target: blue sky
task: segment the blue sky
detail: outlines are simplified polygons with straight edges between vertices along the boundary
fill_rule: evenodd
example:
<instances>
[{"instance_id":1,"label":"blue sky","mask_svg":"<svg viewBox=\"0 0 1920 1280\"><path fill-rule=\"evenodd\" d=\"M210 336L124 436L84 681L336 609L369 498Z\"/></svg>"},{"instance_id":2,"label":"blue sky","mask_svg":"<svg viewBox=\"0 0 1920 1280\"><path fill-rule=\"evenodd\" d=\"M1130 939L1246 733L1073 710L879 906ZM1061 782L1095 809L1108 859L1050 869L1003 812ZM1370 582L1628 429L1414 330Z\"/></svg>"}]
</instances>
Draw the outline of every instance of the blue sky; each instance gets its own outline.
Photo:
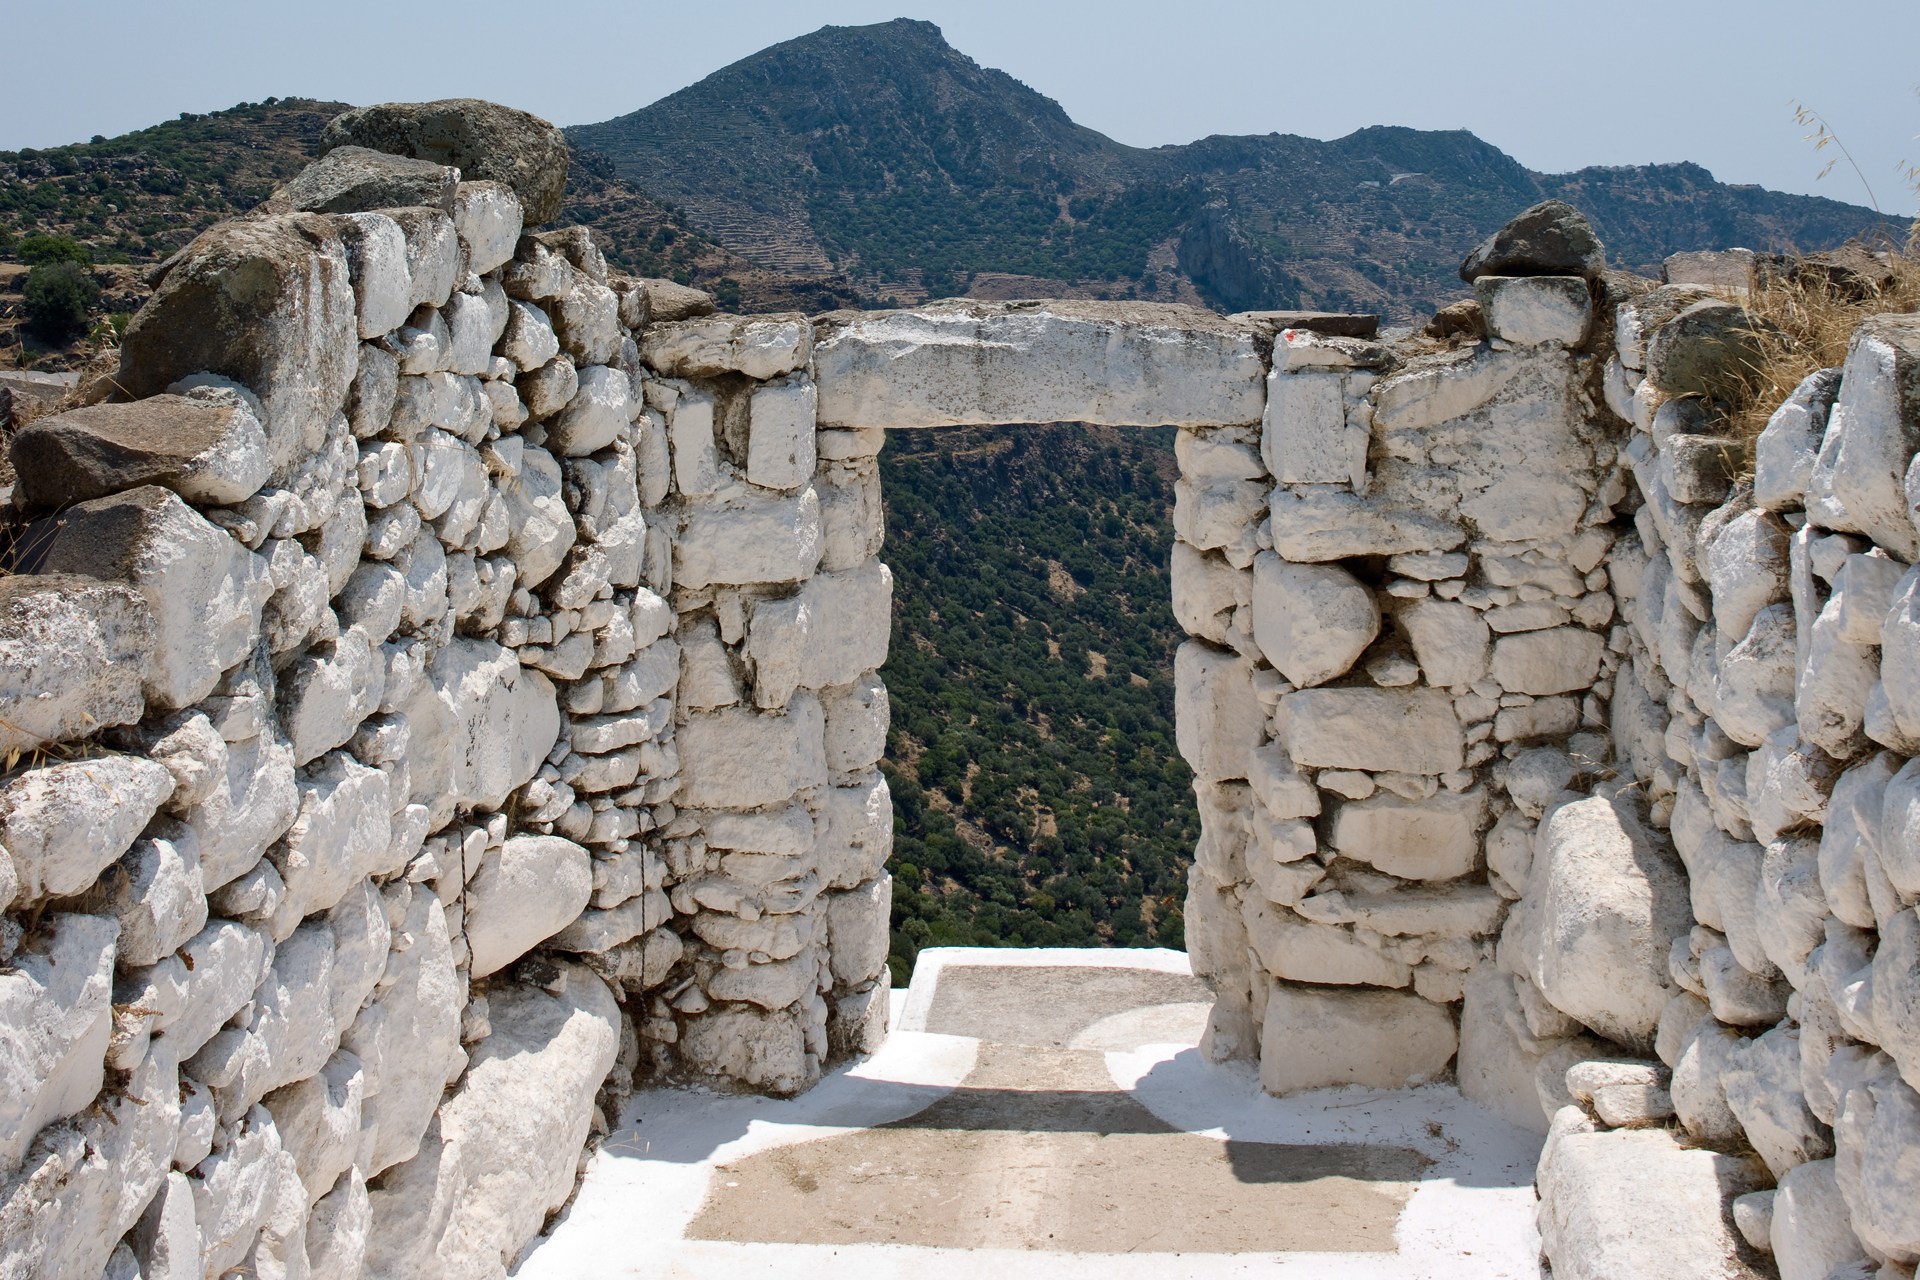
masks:
<instances>
[{"instance_id":1,"label":"blue sky","mask_svg":"<svg viewBox=\"0 0 1920 1280\"><path fill-rule=\"evenodd\" d=\"M830 23L850 25L909 15L937 22L955 47L1059 100L1076 120L1135 146L1183 142L1212 133L1289 132L1330 139L1371 124L1470 129L1538 171L1686 159L1706 165L1720 178L1867 204L1869 185L1887 213L1914 213L1917 199L1898 166L1920 162L1920 0L1740 0L1610 0L1606 3L1375 0L1371 3L1210 0L967 0L963 3L628 0L406 2L239 0L95 0L87 5L0 0L0 27L12 56L0 81L0 149L60 144L271 96L308 96L356 102L460 96L496 97L564 124L593 122L633 110L759 48ZM1832 150L1816 154L1788 105L1795 98L1821 111L1854 155L1865 180ZM71 41L74 59L53 55Z\"/></svg>"}]
</instances>

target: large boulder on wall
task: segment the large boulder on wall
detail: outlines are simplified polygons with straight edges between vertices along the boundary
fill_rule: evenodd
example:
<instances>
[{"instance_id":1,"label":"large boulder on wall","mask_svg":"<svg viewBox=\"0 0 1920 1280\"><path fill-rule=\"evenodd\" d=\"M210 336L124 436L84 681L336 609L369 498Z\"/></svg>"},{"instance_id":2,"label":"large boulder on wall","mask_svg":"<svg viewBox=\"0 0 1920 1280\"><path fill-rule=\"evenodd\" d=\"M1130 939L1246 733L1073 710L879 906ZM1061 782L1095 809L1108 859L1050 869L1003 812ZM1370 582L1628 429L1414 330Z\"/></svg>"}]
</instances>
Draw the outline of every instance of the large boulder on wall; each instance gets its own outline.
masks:
<instances>
[{"instance_id":1,"label":"large boulder on wall","mask_svg":"<svg viewBox=\"0 0 1920 1280\"><path fill-rule=\"evenodd\" d=\"M1484 276L1571 275L1596 280L1605 268L1605 248L1580 210L1562 201L1549 199L1526 209L1474 249L1461 264L1460 278L1470 283Z\"/></svg>"},{"instance_id":2,"label":"large boulder on wall","mask_svg":"<svg viewBox=\"0 0 1920 1280\"><path fill-rule=\"evenodd\" d=\"M496 180L512 188L522 204L527 227L549 222L559 214L568 173L569 151L564 133L556 126L532 114L479 99L462 98L419 103L385 103L350 110L329 123L321 136L322 155L347 145L458 167L464 180Z\"/></svg>"}]
</instances>

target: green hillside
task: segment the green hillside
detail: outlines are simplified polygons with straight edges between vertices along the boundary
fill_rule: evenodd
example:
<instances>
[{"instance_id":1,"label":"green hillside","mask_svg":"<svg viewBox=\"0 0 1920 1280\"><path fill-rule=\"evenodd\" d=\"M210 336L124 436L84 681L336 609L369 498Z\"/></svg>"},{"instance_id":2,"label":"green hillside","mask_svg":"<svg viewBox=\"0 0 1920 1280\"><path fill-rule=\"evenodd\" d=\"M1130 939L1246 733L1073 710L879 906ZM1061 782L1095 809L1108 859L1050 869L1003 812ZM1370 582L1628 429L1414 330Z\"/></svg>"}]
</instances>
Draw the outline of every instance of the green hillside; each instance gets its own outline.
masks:
<instances>
[{"instance_id":1,"label":"green hillside","mask_svg":"<svg viewBox=\"0 0 1920 1280\"><path fill-rule=\"evenodd\" d=\"M896 808L893 962L902 980L918 948L927 945L1181 945L1185 868L1199 833L1189 773L1174 744L1172 658L1180 637L1168 604L1173 463L1171 433L1050 426L891 434L881 460L888 525L883 557L895 573L895 628L885 677L893 710L887 769Z\"/></svg>"}]
</instances>

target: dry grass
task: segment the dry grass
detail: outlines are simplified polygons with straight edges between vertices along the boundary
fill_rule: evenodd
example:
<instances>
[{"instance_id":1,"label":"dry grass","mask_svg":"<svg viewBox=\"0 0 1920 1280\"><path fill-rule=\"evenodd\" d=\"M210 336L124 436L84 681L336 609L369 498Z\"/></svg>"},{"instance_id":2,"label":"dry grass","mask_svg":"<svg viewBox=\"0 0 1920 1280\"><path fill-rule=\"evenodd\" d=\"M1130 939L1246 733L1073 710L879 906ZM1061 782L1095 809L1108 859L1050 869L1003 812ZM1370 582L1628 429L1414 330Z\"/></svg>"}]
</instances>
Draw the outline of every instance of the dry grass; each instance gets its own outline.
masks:
<instances>
[{"instance_id":1,"label":"dry grass","mask_svg":"<svg viewBox=\"0 0 1920 1280\"><path fill-rule=\"evenodd\" d=\"M1755 321L1753 331L1761 347L1760 363L1749 371L1744 391L1729 411L1733 432L1752 444L1772 414L1810 373L1843 364L1853 332L1870 315L1920 311L1920 221L1916 225L1903 250L1885 250L1872 256L1883 267L1879 280L1860 277L1838 284L1824 271L1795 269L1795 264L1759 271L1744 303Z\"/></svg>"}]
</instances>

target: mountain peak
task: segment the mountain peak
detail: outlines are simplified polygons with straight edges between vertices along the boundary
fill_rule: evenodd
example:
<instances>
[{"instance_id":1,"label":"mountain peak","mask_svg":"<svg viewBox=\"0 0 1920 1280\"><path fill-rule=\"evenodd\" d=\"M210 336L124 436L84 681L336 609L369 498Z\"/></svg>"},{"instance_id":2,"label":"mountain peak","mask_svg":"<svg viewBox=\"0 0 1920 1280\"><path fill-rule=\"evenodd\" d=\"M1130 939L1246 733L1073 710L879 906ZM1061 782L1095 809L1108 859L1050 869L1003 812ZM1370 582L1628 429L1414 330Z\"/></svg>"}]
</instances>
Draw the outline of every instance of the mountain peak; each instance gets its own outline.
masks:
<instances>
[{"instance_id":1,"label":"mountain peak","mask_svg":"<svg viewBox=\"0 0 1920 1280\"><path fill-rule=\"evenodd\" d=\"M766 268L811 275L845 274L861 289L906 300L978 288L1000 297L1074 293L1206 302L1227 309L1270 307L1376 311L1402 321L1453 299L1459 253L1541 198L1564 197L1580 206L1625 267L1657 271L1666 254L1687 248L1834 244L1884 223L1864 209L1720 184L1696 165L1538 175L1472 133L1374 125L1329 142L1283 134L1210 137L1181 147L1131 148L1075 123L1055 100L953 48L933 22L904 18L863 26L829 26L766 48L626 117L568 130L577 145L609 155L625 179L684 208L690 221L729 249Z\"/></svg>"}]
</instances>

